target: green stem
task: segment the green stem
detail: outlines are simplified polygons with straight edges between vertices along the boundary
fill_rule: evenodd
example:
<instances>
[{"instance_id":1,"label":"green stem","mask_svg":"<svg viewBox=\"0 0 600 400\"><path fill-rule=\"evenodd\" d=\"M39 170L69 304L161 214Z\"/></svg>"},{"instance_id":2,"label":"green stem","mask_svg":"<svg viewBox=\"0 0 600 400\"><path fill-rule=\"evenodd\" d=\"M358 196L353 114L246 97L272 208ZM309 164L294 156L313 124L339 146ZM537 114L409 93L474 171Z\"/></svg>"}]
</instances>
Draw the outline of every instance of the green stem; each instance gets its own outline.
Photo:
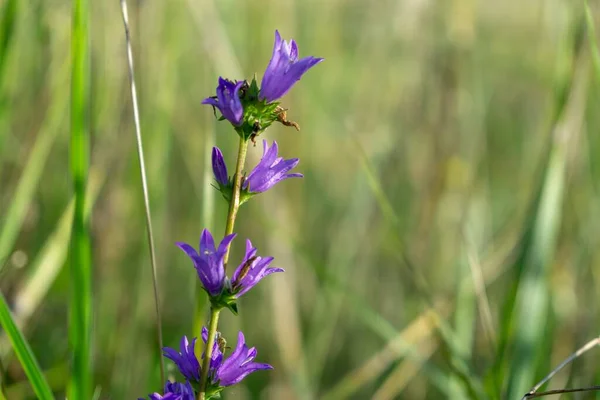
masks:
<instances>
[{"instance_id":1,"label":"green stem","mask_svg":"<svg viewBox=\"0 0 600 400\"><path fill-rule=\"evenodd\" d=\"M85 215L86 191L89 163L90 143L89 120L90 92L89 0L74 0L72 8L71 51L71 130L70 165L75 199L70 254L70 286L69 342L72 359L68 392L68 399L91 399L92 375L91 341L93 312L92 303L92 261L89 225Z\"/></svg>"},{"instance_id":2,"label":"green stem","mask_svg":"<svg viewBox=\"0 0 600 400\"><path fill-rule=\"evenodd\" d=\"M212 356L212 351L214 344L216 334L220 311L220 309L216 309L211 307L211 313L208 331L208 336L205 351L205 356L202 362L201 374L200 387L200 392L198 398L200 400L204 400L207 383L209 369L210 365L210 361Z\"/></svg>"},{"instance_id":3,"label":"green stem","mask_svg":"<svg viewBox=\"0 0 600 400\"><path fill-rule=\"evenodd\" d=\"M232 234L237 214L240 204L240 197L243 172L248 146L248 141L242 137L240 137L236 167L232 197L230 203L225 232L225 236ZM227 266L230 250L230 246L225 254L224 261L225 267Z\"/></svg>"},{"instance_id":4,"label":"green stem","mask_svg":"<svg viewBox=\"0 0 600 400\"><path fill-rule=\"evenodd\" d=\"M235 173L233 178L234 184L226 223L225 236L232 234L237 214L240 204L240 197L244 165L247 153L248 141L242 137L240 137ZM208 375L213 346L217 330L220 309L211 308L211 312L209 324L207 341L204 353L205 353L202 363L200 385L200 392L198 396L198 400L205 400L205 395L207 384ZM229 247L224 258L224 265L226 269L229 256Z\"/></svg>"}]
</instances>

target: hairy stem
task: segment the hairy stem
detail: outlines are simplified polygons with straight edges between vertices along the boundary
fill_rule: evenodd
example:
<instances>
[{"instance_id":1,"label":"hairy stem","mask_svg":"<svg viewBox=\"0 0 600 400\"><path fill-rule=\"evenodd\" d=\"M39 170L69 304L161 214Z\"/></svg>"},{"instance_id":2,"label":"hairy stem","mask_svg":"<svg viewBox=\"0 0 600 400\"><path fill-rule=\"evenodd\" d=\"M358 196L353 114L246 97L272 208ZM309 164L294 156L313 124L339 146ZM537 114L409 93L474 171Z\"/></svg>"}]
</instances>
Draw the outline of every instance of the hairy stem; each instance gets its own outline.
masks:
<instances>
[{"instance_id":1,"label":"hairy stem","mask_svg":"<svg viewBox=\"0 0 600 400\"><path fill-rule=\"evenodd\" d=\"M234 183L233 190L226 222L225 236L233 233L234 226L237 214L240 204L240 197L242 182L243 172L248 146L248 141L242 137L240 137L235 174L233 179ZM217 330L220 309L211 308L211 312L209 324L207 341L204 353L205 355L202 362L200 386L200 392L198 396L198 400L205 400L205 395L207 384L208 375L214 342ZM229 247L224 258L224 265L227 266L229 255Z\"/></svg>"}]
</instances>

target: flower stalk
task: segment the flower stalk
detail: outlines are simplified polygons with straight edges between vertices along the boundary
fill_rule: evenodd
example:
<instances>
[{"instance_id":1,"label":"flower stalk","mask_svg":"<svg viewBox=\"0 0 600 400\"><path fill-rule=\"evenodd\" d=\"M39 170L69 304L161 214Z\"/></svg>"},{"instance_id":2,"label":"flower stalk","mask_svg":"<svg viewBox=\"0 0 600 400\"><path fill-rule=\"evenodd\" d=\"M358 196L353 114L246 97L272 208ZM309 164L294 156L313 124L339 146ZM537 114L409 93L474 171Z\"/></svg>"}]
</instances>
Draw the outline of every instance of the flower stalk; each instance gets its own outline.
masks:
<instances>
[{"instance_id":1,"label":"flower stalk","mask_svg":"<svg viewBox=\"0 0 600 400\"><path fill-rule=\"evenodd\" d=\"M259 163L245 176L244 169L249 141L255 142L257 137L276 121L288 126L299 127L296 123L287 120L285 111L277 100L291 89L309 69L324 59L313 57L298 58L298 47L294 40L284 41L276 30L273 55L264 74L260 89L255 79L235 81L220 77L215 96L211 96L201 101L221 113L220 121L229 121L239 137L239 143L235 171L230 180L222 151L213 146L211 162L217 189L229 205L223 239L218 244L209 229L203 229L198 248L184 242L175 243L192 261L202 287L208 296L211 305L208 328L202 326L203 317L200 306L196 313L194 326L205 345L203 351L195 347L198 337L182 337L179 350L168 347L163 348L163 355L173 361L186 380L185 384L169 381L164 386L163 395L155 393L149 395L150 400L207 400L219 398L221 390L239 383L248 375L257 371L274 369L271 365L254 361L257 355L257 348L247 346L243 332L239 331L236 349L226 359L225 355L226 343L218 334L218 323L221 310L227 307L234 315L238 314L237 300L267 276L284 270L278 267L271 267L274 258L270 256L261 256L250 240L246 239L246 249L244 257L229 279L226 273L230 252L230 246L237 235L233 233L238 211L241 205L257 194L266 192L280 182L289 178L303 177L301 173L291 172L300 162L297 158L286 159L279 155L277 142L273 141L271 146L263 139L263 155Z\"/></svg>"},{"instance_id":2,"label":"flower stalk","mask_svg":"<svg viewBox=\"0 0 600 400\"><path fill-rule=\"evenodd\" d=\"M220 309L216 309L213 307L211 307L211 312L208 330L208 335L205 348L205 355L203 359L202 364L200 382L200 390L198 400L205 400L206 387L207 385L210 363L212 356L212 351L214 344L219 319Z\"/></svg>"},{"instance_id":3,"label":"flower stalk","mask_svg":"<svg viewBox=\"0 0 600 400\"><path fill-rule=\"evenodd\" d=\"M233 233L235 221L240 204L240 196L242 183L243 171L247 154L248 140L240 136L239 143L235 174L233 180L233 190L231 198L226 222L225 237ZM198 396L198 400L205 400L205 396L207 384L210 361L212 357L212 352L217 331L220 310L211 305L211 310L208 331L208 336L205 348L205 354L202 363L200 383L200 391ZM230 252L230 246L228 246L224 259L224 266L226 268Z\"/></svg>"},{"instance_id":4,"label":"flower stalk","mask_svg":"<svg viewBox=\"0 0 600 400\"><path fill-rule=\"evenodd\" d=\"M232 197L230 201L229 210L226 223L225 236L233 233L235 221L240 204L240 196L242 184L243 173L248 147L248 140L240 136L237 160L235 174L233 180L233 190ZM229 246L224 258L225 269L227 266L230 250Z\"/></svg>"}]
</instances>

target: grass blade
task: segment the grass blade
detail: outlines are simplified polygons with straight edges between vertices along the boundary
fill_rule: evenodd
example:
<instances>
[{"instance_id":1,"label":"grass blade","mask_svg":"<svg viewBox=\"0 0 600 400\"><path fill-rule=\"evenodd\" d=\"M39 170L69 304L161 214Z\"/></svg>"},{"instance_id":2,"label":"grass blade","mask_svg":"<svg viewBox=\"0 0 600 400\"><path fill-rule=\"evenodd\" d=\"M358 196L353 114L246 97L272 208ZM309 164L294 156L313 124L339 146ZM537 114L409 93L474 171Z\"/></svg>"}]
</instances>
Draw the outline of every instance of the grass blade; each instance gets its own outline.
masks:
<instances>
[{"instance_id":1,"label":"grass blade","mask_svg":"<svg viewBox=\"0 0 600 400\"><path fill-rule=\"evenodd\" d=\"M3 294L0 292L0 323L5 331L11 342L16 354L35 393L38 399L45 400L54 398L51 390L46 380L43 375L42 371L34 356L32 351L13 319Z\"/></svg>"},{"instance_id":2,"label":"grass blade","mask_svg":"<svg viewBox=\"0 0 600 400\"><path fill-rule=\"evenodd\" d=\"M588 62L575 35L573 54L572 75L568 77L564 102L560 101L556 110L556 121L552 132L550 154L544 170L544 177L534 211L534 219L531 226L531 233L523 252L523 267L515 298L513 315L514 343L508 386L507 398L520 398L529 390L535 378L541 357L547 352L545 348L548 344L548 315L550 303L550 288L549 275L557 245L558 235L560 231L567 170L568 147L574 142L583 122L587 90Z\"/></svg>"},{"instance_id":3,"label":"grass blade","mask_svg":"<svg viewBox=\"0 0 600 400\"><path fill-rule=\"evenodd\" d=\"M598 82L600 82L600 54L597 43L596 38L595 26L592 11L589 6L588 0L584 3L585 5L585 13L586 25L588 34L588 38L590 45L590 49L593 69L595 75Z\"/></svg>"},{"instance_id":4,"label":"grass blade","mask_svg":"<svg viewBox=\"0 0 600 400\"><path fill-rule=\"evenodd\" d=\"M71 146L70 150L71 170L75 198L70 260L71 284L69 332L69 340L72 352L72 366L68 391L70 399L88 399L91 395L92 378L91 357L92 288L91 283L91 249L89 228L85 214L86 191L89 163L89 151L90 145L88 117L90 98L89 31L88 21L89 17L89 5L87 0L74 0L72 14L71 50L72 54L71 97Z\"/></svg>"}]
</instances>

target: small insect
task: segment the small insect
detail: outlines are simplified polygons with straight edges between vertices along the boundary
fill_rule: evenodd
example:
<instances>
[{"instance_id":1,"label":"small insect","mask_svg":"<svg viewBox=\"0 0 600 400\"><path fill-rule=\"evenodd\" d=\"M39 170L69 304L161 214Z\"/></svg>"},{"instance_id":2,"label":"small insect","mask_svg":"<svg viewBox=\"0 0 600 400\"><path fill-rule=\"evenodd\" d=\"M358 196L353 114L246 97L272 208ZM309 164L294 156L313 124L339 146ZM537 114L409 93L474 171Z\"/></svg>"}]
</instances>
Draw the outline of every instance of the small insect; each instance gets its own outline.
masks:
<instances>
[{"instance_id":1,"label":"small insect","mask_svg":"<svg viewBox=\"0 0 600 400\"><path fill-rule=\"evenodd\" d=\"M227 346L227 342L225 338L222 336L220 332L217 332L216 337L216 341L219 349L221 353L225 354L226 349L227 350L231 350L231 347Z\"/></svg>"},{"instance_id":2,"label":"small insect","mask_svg":"<svg viewBox=\"0 0 600 400\"><path fill-rule=\"evenodd\" d=\"M249 88L250 88L249 84L247 80L244 80L242 85L239 90L238 94L241 100L242 99L243 99L247 93Z\"/></svg>"},{"instance_id":3,"label":"small insect","mask_svg":"<svg viewBox=\"0 0 600 400\"><path fill-rule=\"evenodd\" d=\"M256 138L258 134L262 129L261 125L260 125L259 121L255 121L253 125L253 130L251 134L250 138L255 148L256 144Z\"/></svg>"}]
</instances>

